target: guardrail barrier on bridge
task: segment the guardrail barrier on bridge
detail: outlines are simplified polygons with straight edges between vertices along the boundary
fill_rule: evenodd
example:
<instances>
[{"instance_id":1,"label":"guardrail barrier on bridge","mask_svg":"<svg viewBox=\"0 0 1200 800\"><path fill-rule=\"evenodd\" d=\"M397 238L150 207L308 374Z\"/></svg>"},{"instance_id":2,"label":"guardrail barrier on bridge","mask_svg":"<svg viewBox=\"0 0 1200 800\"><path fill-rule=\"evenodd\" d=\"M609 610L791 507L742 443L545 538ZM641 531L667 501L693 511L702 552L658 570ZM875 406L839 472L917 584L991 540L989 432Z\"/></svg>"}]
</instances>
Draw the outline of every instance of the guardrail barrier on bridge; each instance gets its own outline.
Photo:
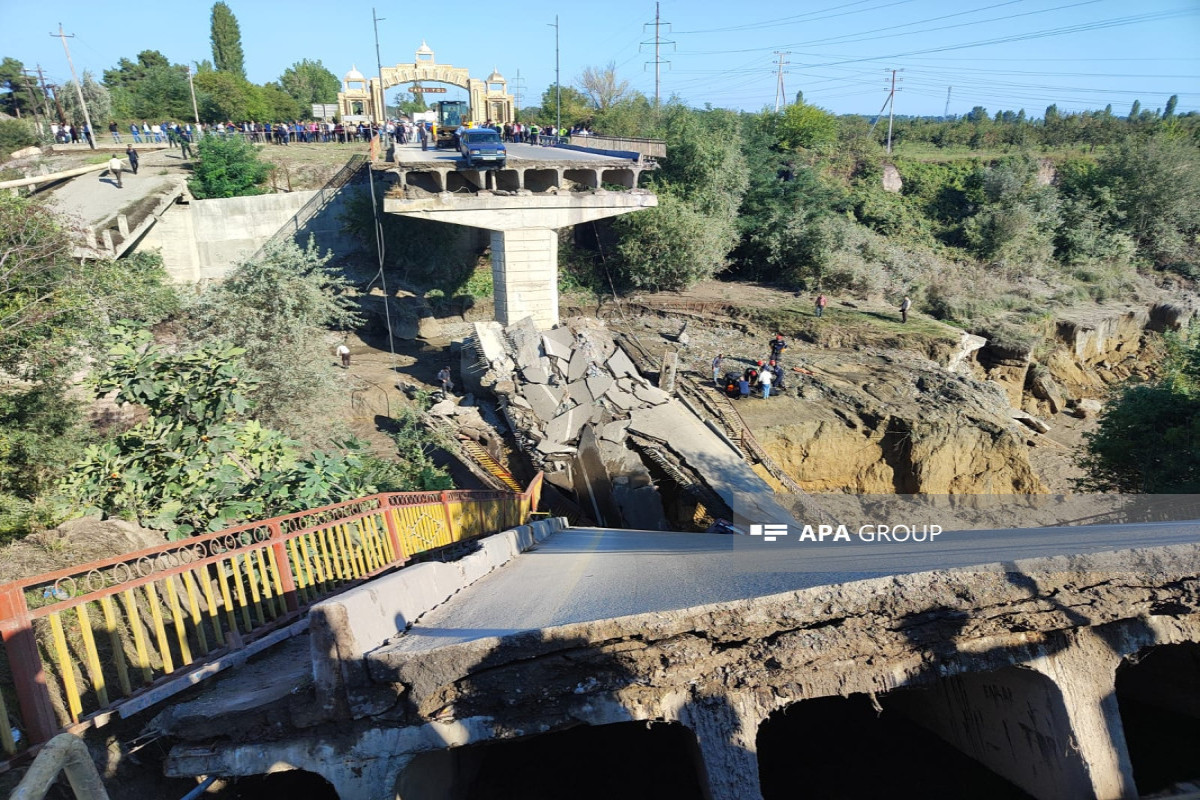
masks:
<instances>
[{"instance_id":1,"label":"guardrail barrier on bridge","mask_svg":"<svg viewBox=\"0 0 1200 800\"><path fill-rule=\"evenodd\" d=\"M61 730L76 732L103 721L131 699L242 648L297 620L311 604L409 560L415 555L526 523L537 506L541 490L540 473L523 492L467 491L384 493L236 527L0 585L0 632L5 658L0 664L0 745L7 757L46 742Z\"/></svg>"}]
</instances>

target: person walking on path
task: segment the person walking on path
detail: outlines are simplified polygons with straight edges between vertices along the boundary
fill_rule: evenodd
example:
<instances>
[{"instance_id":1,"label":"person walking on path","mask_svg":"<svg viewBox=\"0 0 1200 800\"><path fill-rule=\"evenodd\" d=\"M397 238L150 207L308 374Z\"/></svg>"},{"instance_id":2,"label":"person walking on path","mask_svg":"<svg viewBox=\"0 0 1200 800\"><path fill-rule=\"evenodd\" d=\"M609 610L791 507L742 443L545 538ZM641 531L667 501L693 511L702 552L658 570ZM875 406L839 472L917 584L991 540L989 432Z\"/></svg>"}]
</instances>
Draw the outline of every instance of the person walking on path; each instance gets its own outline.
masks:
<instances>
[{"instance_id":1,"label":"person walking on path","mask_svg":"<svg viewBox=\"0 0 1200 800\"><path fill-rule=\"evenodd\" d=\"M453 393L454 385L451 374L450 368L446 365L437 375L438 380L441 381L443 392L448 396Z\"/></svg>"},{"instance_id":2,"label":"person walking on path","mask_svg":"<svg viewBox=\"0 0 1200 800\"><path fill-rule=\"evenodd\" d=\"M132 144L128 144L125 152L130 165L131 170L134 175L138 175L139 163L139 157L136 151L132 148Z\"/></svg>"},{"instance_id":3,"label":"person walking on path","mask_svg":"<svg viewBox=\"0 0 1200 800\"><path fill-rule=\"evenodd\" d=\"M827 304L827 299L824 294L819 294L815 302L815 315L819 318L823 316L823 312Z\"/></svg>"},{"instance_id":4,"label":"person walking on path","mask_svg":"<svg viewBox=\"0 0 1200 800\"><path fill-rule=\"evenodd\" d=\"M427 151L428 141L428 133L423 123L418 126L417 133L422 151Z\"/></svg>"},{"instance_id":5,"label":"person walking on path","mask_svg":"<svg viewBox=\"0 0 1200 800\"><path fill-rule=\"evenodd\" d=\"M782 353L787 349L787 345L781 333L777 333L774 338L770 341L770 360L776 361L777 363L781 363L782 357Z\"/></svg>"},{"instance_id":6,"label":"person walking on path","mask_svg":"<svg viewBox=\"0 0 1200 800\"><path fill-rule=\"evenodd\" d=\"M190 134L184 131L180 130L177 133L181 149L181 159L192 159L193 157L190 144Z\"/></svg>"},{"instance_id":7,"label":"person walking on path","mask_svg":"<svg viewBox=\"0 0 1200 800\"><path fill-rule=\"evenodd\" d=\"M719 353L711 362L712 371L714 383L719 387L722 383L722 377L721 372L724 356Z\"/></svg>"},{"instance_id":8,"label":"person walking on path","mask_svg":"<svg viewBox=\"0 0 1200 800\"><path fill-rule=\"evenodd\" d=\"M351 353L347 345L343 341L337 348L336 352L340 358L343 369L347 369L350 367Z\"/></svg>"},{"instance_id":9,"label":"person walking on path","mask_svg":"<svg viewBox=\"0 0 1200 800\"><path fill-rule=\"evenodd\" d=\"M903 323L906 323L908 319L908 313L912 304L910 297L906 295L903 300L899 308Z\"/></svg>"},{"instance_id":10,"label":"person walking on path","mask_svg":"<svg viewBox=\"0 0 1200 800\"><path fill-rule=\"evenodd\" d=\"M122 161L115 153L110 159L108 163L108 170L110 175L115 181L118 188L123 188L122 181Z\"/></svg>"}]
</instances>

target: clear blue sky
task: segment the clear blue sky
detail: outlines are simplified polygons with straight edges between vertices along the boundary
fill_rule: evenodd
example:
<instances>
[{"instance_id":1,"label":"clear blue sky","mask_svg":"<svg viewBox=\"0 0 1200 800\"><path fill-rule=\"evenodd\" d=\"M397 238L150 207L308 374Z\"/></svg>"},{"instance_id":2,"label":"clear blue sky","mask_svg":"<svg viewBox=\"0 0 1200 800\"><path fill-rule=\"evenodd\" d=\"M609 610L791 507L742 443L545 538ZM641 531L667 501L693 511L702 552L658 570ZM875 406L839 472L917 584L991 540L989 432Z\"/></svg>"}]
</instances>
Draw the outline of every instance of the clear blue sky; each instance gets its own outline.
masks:
<instances>
[{"instance_id":1,"label":"clear blue sky","mask_svg":"<svg viewBox=\"0 0 1200 800\"><path fill-rule=\"evenodd\" d=\"M1188 0L826 0L748 3L725 0L662 0L663 45L662 95L677 94L689 104L756 110L776 102L778 51L787 51L784 82L788 97L803 89L806 100L839 113L875 113L885 101L887 69L901 69L896 113L942 114L951 85L950 112L961 114L980 104L991 111L1022 108L1038 117L1052 101L1066 111L1112 106L1124 115L1137 97L1147 109L1161 108L1170 94L1179 94L1179 112L1200 109L1200 1ZM377 3L383 64L409 61L424 38L435 51L438 62L467 67L480 79L496 68L512 83L519 72L525 86L524 105L534 104L555 76L555 13L560 18L562 82L572 85L584 67L616 63L618 75L651 96L654 90L653 37L654 4L651 0L566 3L468 2ZM77 70L99 74L144 49L159 49L174 62L189 63L212 57L209 36L211 3L204 0L115 4L0 0L0 56L18 57L29 69L40 63L55 83L70 77L60 40L47 35L63 22ZM376 71L371 4L347 0L331 2L227 0L240 24L249 79L259 83L276 79L287 66L303 58L318 59L340 78L354 63L367 76Z\"/></svg>"}]
</instances>

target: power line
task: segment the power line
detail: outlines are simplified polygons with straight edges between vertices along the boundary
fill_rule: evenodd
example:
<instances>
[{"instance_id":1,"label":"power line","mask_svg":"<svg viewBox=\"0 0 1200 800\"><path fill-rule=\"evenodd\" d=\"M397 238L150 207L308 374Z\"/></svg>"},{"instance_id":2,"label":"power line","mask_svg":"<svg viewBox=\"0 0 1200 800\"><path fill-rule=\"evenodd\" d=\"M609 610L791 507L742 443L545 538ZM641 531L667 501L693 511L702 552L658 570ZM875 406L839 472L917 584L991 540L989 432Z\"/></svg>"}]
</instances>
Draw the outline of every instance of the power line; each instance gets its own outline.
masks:
<instances>
[{"instance_id":1,"label":"power line","mask_svg":"<svg viewBox=\"0 0 1200 800\"><path fill-rule=\"evenodd\" d=\"M524 79L522 77L518 68L513 84L513 94L517 112L519 113L522 107L526 86Z\"/></svg>"},{"instance_id":2,"label":"power line","mask_svg":"<svg viewBox=\"0 0 1200 800\"><path fill-rule=\"evenodd\" d=\"M877 10L888 7L908 3L914 0L897 0L868 8L823 16L817 16L828 11L838 11L845 8L861 5L870 0L859 0L851 3L797 15L741 25L718 28L688 31L680 31L681 34L697 34L731 32L779 27L784 25L813 22L843 16Z\"/></svg>"},{"instance_id":3,"label":"power line","mask_svg":"<svg viewBox=\"0 0 1200 800\"><path fill-rule=\"evenodd\" d=\"M662 41L661 36L661 29L664 25L669 27L672 23L660 21L660 3L656 1L656 12L654 22L643 24L643 30L652 25L654 29L654 61L645 63L653 63L655 68L655 107L660 105L660 93L661 65L665 63L670 64L670 62L663 62L660 56L661 44L675 45L675 41ZM643 42L647 46L650 42Z\"/></svg>"}]
</instances>

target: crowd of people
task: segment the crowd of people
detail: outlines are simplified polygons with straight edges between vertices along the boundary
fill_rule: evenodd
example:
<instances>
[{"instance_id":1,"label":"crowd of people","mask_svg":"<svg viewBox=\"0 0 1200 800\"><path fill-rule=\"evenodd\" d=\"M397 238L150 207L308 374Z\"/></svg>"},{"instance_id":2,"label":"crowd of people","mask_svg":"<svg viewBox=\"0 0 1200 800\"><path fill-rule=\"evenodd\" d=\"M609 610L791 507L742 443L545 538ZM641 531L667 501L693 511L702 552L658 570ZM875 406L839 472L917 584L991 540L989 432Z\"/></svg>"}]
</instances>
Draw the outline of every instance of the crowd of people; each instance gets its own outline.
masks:
<instances>
[{"instance_id":1,"label":"crowd of people","mask_svg":"<svg viewBox=\"0 0 1200 800\"><path fill-rule=\"evenodd\" d=\"M193 142L204 136L234 137L239 136L253 143L284 145L291 143L339 143L368 142L377 135L383 134L401 144L419 141L422 127L431 141L433 124L392 119L382 125L367 122L349 123L323 121L255 122L182 123L167 120L152 123L145 119L142 123L131 122L126 129L114 121L107 125L113 143L147 144ZM595 135L584 125L576 125L569 128L516 122L497 124L489 120L482 126L496 130L506 142L549 145L572 136L588 136ZM85 143L94 144L93 133L87 124L55 124L50 126L56 144Z\"/></svg>"}]
</instances>

